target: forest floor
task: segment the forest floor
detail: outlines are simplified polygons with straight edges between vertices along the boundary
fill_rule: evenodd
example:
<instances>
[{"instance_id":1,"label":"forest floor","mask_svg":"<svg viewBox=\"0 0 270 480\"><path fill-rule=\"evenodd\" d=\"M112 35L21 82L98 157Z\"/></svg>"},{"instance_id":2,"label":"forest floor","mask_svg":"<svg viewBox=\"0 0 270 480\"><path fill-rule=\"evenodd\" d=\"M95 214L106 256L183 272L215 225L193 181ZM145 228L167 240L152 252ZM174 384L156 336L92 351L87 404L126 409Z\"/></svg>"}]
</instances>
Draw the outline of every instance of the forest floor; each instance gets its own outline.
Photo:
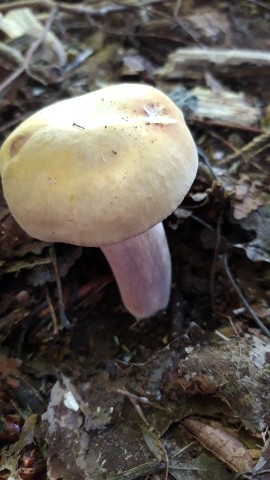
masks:
<instances>
[{"instance_id":1,"label":"forest floor","mask_svg":"<svg viewBox=\"0 0 270 480\"><path fill-rule=\"evenodd\" d=\"M49 104L120 82L146 83L162 90L182 109L197 145L200 159L197 177L182 205L164 222L172 257L173 283L169 308L153 318L136 322L124 308L108 265L99 249L60 244L53 245L32 239L22 231L11 215L1 192L0 201L0 480L15 479L115 480L150 479L158 480L241 479L270 480L270 340L270 5L268 1L244 0L238 2L186 0L134 0L63 2L31 0L0 2L0 142L30 114Z\"/></svg>"}]
</instances>

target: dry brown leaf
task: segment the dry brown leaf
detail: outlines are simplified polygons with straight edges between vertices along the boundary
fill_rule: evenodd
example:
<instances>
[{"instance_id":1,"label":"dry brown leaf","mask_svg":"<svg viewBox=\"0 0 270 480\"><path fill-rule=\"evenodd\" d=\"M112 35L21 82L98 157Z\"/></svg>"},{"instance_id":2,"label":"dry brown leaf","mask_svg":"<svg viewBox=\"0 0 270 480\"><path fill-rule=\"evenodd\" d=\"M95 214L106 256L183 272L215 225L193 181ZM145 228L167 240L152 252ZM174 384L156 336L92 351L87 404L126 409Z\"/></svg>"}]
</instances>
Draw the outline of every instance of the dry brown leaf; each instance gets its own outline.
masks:
<instances>
[{"instance_id":1,"label":"dry brown leaf","mask_svg":"<svg viewBox=\"0 0 270 480\"><path fill-rule=\"evenodd\" d=\"M18 387L19 386L19 382L18 378L20 375L20 373L18 369L19 368L22 362L20 359L14 358L9 358L4 355L0 355L0 375L2 374L4 377L8 385L14 388Z\"/></svg>"},{"instance_id":2,"label":"dry brown leaf","mask_svg":"<svg viewBox=\"0 0 270 480\"><path fill-rule=\"evenodd\" d=\"M189 352L188 356L179 363L179 388L183 393L192 395L199 393L204 395L215 394L232 407L234 418L238 418L245 427L254 431L261 431L267 427L269 423L270 402L269 395L269 360L270 344L268 340L253 336L249 338L231 338L229 342L217 345L209 345L202 348L198 347Z\"/></svg>"},{"instance_id":3,"label":"dry brown leaf","mask_svg":"<svg viewBox=\"0 0 270 480\"><path fill-rule=\"evenodd\" d=\"M264 194L260 191L259 187L258 182L254 182L249 179L246 175L242 175L237 184L235 188L234 216L238 220L245 218L253 211L257 210L258 207L264 205L265 201Z\"/></svg>"},{"instance_id":4,"label":"dry brown leaf","mask_svg":"<svg viewBox=\"0 0 270 480\"><path fill-rule=\"evenodd\" d=\"M242 444L239 440L221 428L215 428L197 420L191 418L187 418L181 422L184 427L208 450L210 451L230 468L236 472L240 473L243 472L251 471L253 467L253 461L250 453Z\"/></svg>"},{"instance_id":5,"label":"dry brown leaf","mask_svg":"<svg viewBox=\"0 0 270 480\"><path fill-rule=\"evenodd\" d=\"M166 457L163 445L157 434L156 434L148 428L147 428L143 425L141 425L142 433L146 444L149 449L154 456L159 461L163 460L166 461Z\"/></svg>"}]
</instances>

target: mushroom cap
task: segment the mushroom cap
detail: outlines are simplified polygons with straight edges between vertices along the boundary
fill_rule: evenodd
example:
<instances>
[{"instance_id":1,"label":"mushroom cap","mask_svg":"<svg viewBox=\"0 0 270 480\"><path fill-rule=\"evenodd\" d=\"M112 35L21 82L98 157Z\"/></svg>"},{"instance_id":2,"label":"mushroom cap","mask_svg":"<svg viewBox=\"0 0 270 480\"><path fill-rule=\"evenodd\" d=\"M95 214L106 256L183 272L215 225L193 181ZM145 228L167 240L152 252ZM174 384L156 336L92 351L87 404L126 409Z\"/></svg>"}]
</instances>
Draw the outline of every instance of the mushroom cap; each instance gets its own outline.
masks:
<instances>
[{"instance_id":1,"label":"mushroom cap","mask_svg":"<svg viewBox=\"0 0 270 480\"><path fill-rule=\"evenodd\" d=\"M150 86L138 84L119 84L77 97L58 102L41 110L22 123L5 141L0 152L0 165L4 194L12 214L23 229L33 237L50 242L63 242L87 246L99 246L117 243L146 231L168 216L179 204L188 191L195 177L198 162L196 147L181 112L165 94Z\"/></svg>"}]
</instances>

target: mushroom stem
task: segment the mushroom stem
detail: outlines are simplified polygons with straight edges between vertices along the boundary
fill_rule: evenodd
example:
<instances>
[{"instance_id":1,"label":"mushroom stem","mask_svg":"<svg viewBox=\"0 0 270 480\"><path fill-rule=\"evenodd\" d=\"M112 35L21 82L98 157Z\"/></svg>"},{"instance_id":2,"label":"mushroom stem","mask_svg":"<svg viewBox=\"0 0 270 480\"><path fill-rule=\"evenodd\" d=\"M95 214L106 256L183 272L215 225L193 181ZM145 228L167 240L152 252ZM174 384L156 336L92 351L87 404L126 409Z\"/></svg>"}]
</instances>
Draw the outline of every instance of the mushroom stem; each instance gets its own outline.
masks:
<instances>
[{"instance_id":1,"label":"mushroom stem","mask_svg":"<svg viewBox=\"0 0 270 480\"><path fill-rule=\"evenodd\" d=\"M171 277L171 261L169 249L163 225L161 222L149 230L142 234L119 243L101 248L110 265L116 279L119 288L123 303L129 312L139 319L141 318L150 317L167 306L170 297Z\"/></svg>"}]
</instances>

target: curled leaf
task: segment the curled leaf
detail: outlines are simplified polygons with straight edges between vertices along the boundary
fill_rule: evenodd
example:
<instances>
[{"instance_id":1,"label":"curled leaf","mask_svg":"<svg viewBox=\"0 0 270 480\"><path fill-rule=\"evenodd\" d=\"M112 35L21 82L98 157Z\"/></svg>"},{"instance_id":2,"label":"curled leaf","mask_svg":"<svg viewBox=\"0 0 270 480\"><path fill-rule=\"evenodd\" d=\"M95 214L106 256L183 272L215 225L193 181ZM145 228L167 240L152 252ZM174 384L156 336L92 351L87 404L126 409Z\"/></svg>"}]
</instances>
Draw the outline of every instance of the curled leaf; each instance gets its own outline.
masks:
<instances>
[{"instance_id":1,"label":"curled leaf","mask_svg":"<svg viewBox=\"0 0 270 480\"><path fill-rule=\"evenodd\" d=\"M212 427L204 423L191 418L187 418L181 422L184 427L201 443L203 447L210 451L230 468L238 473L251 471L253 467L253 461L250 453L242 444L239 440L221 428Z\"/></svg>"}]
</instances>

